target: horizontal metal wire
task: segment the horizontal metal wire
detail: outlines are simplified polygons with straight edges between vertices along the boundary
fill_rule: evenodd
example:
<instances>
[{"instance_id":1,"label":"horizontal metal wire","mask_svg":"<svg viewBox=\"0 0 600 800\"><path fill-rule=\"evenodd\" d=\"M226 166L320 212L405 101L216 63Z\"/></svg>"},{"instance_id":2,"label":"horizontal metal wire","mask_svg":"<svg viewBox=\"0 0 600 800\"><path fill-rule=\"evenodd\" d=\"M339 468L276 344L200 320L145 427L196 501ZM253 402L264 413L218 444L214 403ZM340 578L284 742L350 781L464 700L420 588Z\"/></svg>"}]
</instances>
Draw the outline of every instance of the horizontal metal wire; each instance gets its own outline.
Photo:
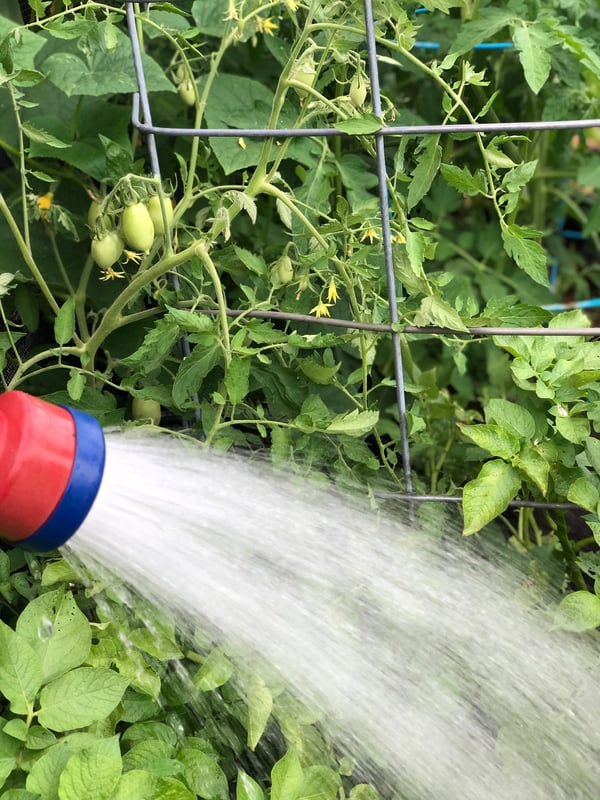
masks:
<instances>
[{"instance_id":1,"label":"horizontal metal wire","mask_svg":"<svg viewBox=\"0 0 600 800\"><path fill-rule=\"evenodd\" d=\"M375 132L380 136L421 135L460 133L503 133L554 130L564 130L600 127L600 118L587 119L486 123L461 123L387 126L383 125ZM133 97L131 122L133 126L142 132L156 135L179 136L246 138L279 138L352 136L334 127L308 128L199 128L167 127L144 123L140 118L140 103L139 94L135 93Z\"/></svg>"},{"instance_id":2,"label":"horizontal metal wire","mask_svg":"<svg viewBox=\"0 0 600 800\"><path fill-rule=\"evenodd\" d=\"M227 316L235 318L245 317L270 320L298 322L333 327L361 330L384 333L400 333L421 335L488 336L514 335L519 336L569 336L600 337L600 327L578 328L553 328L505 326L501 327L487 326L474 326L465 331L439 326L392 325L385 323L374 323L327 317L317 317L306 314L268 310L244 310L226 309ZM216 316L221 312L217 309L198 309L200 313Z\"/></svg>"}]
</instances>

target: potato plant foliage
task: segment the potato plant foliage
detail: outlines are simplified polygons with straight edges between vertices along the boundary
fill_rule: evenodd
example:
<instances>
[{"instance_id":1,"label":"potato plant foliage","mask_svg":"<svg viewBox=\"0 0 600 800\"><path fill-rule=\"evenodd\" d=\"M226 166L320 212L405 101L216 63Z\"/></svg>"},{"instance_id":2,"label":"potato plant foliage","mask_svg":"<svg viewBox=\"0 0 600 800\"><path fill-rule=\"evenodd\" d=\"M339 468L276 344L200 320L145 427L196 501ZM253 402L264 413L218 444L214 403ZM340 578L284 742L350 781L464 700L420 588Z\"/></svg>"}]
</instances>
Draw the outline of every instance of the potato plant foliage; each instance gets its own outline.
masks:
<instances>
[{"instance_id":1,"label":"potato plant foliage","mask_svg":"<svg viewBox=\"0 0 600 800\"><path fill-rule=\"evenodd\" d=\"M30 0L30 16L0 17L0 247L0 371L3 390L18 388L90 412L106 424L120 424L134 416L175 428L184 422L211 447L260 449L301 471L322 470L341 484L405 489L399 433L379 188L375 167L376 135L382 126L593 119L600 117L600 10L592 0L458 0L374 1L378 80L369 72L363 2L352 0L193 0L133 5L153 123L162 127L230 129L231 136L158 135L155 142L161 174L153 174L152 140L131 126L132 94L138 90L123 7L116 3L52 3ZM418 493L463 494L464 532L475 535L500 516L515 548L527 554L540 593L549 582L577 589L562 602L561 624L581 631L600 625L600 600L593 591L600 560L599 343L580 330L576 336L472 335L473 326L588 328L595 318L578 308L556 314L545 306L599 294L600 142L595 129L387 135L385 141L389 219L406 393L409 444ZM3 722L0 763L5 798L83 798L86 773L103 774L94 797L225 797L238 771L237 800L297 800L321 769L323 798L342 792L340 768L326 743L311 756L280 723L278 762L254 777L240 765L244 750L256 748L276 705L228 695L228 679L198 678L205 727L200 738L176 689L160 708L156 702L170 675L169 662L185 658L168 626L157 643L135 628L131 652L120 654L112 627L85 592L52 561L39 575L14 551L1 557ZM585 516L585 533L574 537L563 512L506 511L512 499L572 502ZM333 136L252 137L243 129L331 128ZM211 688L237 733L234 744L221 742ZM170 707L184 708L182 735L169 724ZM201 656L222 676L229 670L219 653ZM408 326L445 328L445 334L406 333ZM372 327L327 326L334 317ZM51 636L36 635L45 618L52 621ZM74 697L90 698L79 713Z\"/></svg>"}]
</instances>

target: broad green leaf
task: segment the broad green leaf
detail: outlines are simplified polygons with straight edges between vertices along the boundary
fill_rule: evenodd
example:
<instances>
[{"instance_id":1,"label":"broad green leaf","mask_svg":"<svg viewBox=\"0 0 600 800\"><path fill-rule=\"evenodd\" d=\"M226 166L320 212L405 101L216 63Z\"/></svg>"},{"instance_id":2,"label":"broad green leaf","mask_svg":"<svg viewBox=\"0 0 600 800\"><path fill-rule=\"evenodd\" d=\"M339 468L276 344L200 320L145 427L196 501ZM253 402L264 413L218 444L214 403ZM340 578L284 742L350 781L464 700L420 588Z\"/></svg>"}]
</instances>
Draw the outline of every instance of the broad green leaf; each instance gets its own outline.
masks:
<instances>
[{"instance_id":1,"label":"broad green leaf","mask_svg":"<svg viewBox=\"0 0 600 800\"><path fill-rule=\"evenodd\" d=\"M220 343L212 337L210 343L205 345L197 345L189 356L181 363L173 384L172 395L174 404L180 408L184 408L194 393L199 391L203 380L209 373L222 359L223 353Z\"/></svg>"},{"instance_id":2,"label":"broad green leaf","mask_svg":"<svg viewBox=\"0 0 600 800\"><path fill-rule=\"evenodd\" d=\"M105 739L100 739L89 747L81 750L70 757L60 777L58 795L60 800L108 800L120 779L122 767L118 736Z\"/></svg>"},{"instance_id":3,"label":"broad green leaf","mask_svg":"<svg viewBox=\"0 0 600 800\"><path fill-rule=\"evenodd\" d=\"M270 800L295 800L299 797L304 778L304 773L298 755L294 749L290 748L287 752L273 767L271 773L271 778L272 782Z\"/></svg>"},{"instance_id":4,"label":"broad green leaf","mask_svg":"<svg viewBox=\"0 0 600 800\"><path fill-rule=\"evenodd\" d=\"M0 787L2 787L7 779L13 771L17 766L17 762L16 758L6 757L0 757Z\"/></svg>"},{"instance_id":5,"label":"broad green leaf","mask_svg":"<svg viewBox=\"0 0 600 800\"><path fill-rule=\"evenodd\" d=\"M132 644L160 661L164 661L183 658L183 654L174 640L160 631L155 631L151 632L147 627L141 627L130 631L127 636Z\"/></svg>"},{"instance_id":6,"label":"broad green leaf","mask_svg":"<svg viewBox=\"0 0 600 800\"><path fill-rule=\"evenodd\" d=\"M304 769L304 781L301 789L300 796L300 800L337 800L341 789L341 778L339 773L328 766L322 765L312 765Z\"/></svg>"},{"instance_id":7,"label":"broad green leaf","mask_svg":"<svg viewBox=\"0 0 600 800\"><path fill-rule=\"evenodd\" d=\"M251 750L255 749L264 732L272 711L273 705L273 698L271 692L264 682L257 679L250 684L247 693L248 721L247 728L247 742L248 746Z\"/></svg>"},{"instance_id":8,"label":"broad green leaf","mask_svg":"<svg viewBox=\"0 0 600 800\"><path fill-rule=\"evenodd\" d=\"M39 796L35 793L30 792L25 789L10 789L1 795L0 796L0 800L39 800Z\"/></svg>"},{"instance_id":9,"label":"broad green leaf","mask_svg":"<svg viewBox=\"0 0 600 800\"><path fill-rule=\"evenodd\" d=\"M137 370L143 375L151 373L159 367L172 350L180 335L180 326L167 316L157 322L146 335L140 347L132 354L121 359L121 363Z\"/></svg>"},{"instance_id":10,"label":"broad green leaf","mask_svg":"<svg viewBox=\"0 0 600 800\"><path fill-rule=\"evenodd\" d=\"M515 12L508 8L483 7L479 12L477 19L466 21L461 24L459 33L450 49L451 54L461 55L473 49L477 44L488 41L498 32L509 25L515 16Z\"/></svg>"},{"instance_id":11,"label":"broad green leaf","mask_svg":"<svg viewBox=\"0 0 600 800\"><path fill-rule=\"evenodd\" d=\"M0 691L10 703L11 710L17 714L27 714L42 684L42 670L39 658L37 654L26 640L20 636L2 621L0 621Z\"/></svg>"},{"instance_id":12,"label":"broad green leaf","mask_svg":"<svg viewBox=\"0 0 600 800\"><path fill-rule=\"evenodd\" d=\"M596 513L600 499L600 493L594 484L584 477L580 477L572 483L567 494L567 499L572 502L590 512Z\"/></svg>"},{"instance_id":13,"label":"broad green leaf","mask_svg":"<svg viewBox=\"0 0 600 800\"><path fill-rule=\"evenodd\" d=\"M458 331L468 331L467 327L462 320L459 314L447 301L436 295L430 295L422 299L419 309L415 315L414 319L415 325L424 326L430 325L443 327Z\"/></svg>"},{"instance_id":14,"label":"broad green leaf","mask_svg":"<svg viewBox=\"0 0 600 800\"><path fill-rule=\"evenodd\" d=\"M249 775L241 769L238 769L236 784L236 800L264 800L264 793L260 785Z\"/></svg>"},{"instance_id":15,"label":"broad green leaf","mask_svg":"<svg viewBox=\"0 0 600 800\"><path fill-rule=\"evenodd\" d=\"M178 758L184 766L184 774L186 783L197 796L206 800L229 800L229 790L227 777L218 763L217 756L198 749L186 748L179 753Z\"/></svg>"},{"instance_id":16,"label":"broad green leaf","mask_svg":"<svg viewBox=\"0 0 600 800\"><path fill-rule=\"evenodd\" d=\"M556 429L566 440L575 444L579 444L590 436L590 422L586 417L580 416L561 415L560 407L555 419Z\"/></svg>"},{"instance_id":17,"label":"broad green leaf","mask_svg":"<svg viewBox=\"0 0 600 800\"><path fill-rule=\"evenodd\" d=\"M329 385L341 367L341 362L330 366L326 366L310 358L298 359L298 365L302 373L314 383L321 385Z\"/></svg>"},{"instance_id":18,"label":"broad green leaf","mask_svg":"<svg viewBox=\"0 0 600 800\"><path fill-rule=\"evenodd\" d=\"M476 533L506 510L510 502L516 495L521 485L521 480L517 471L511 466L500 460L495 460L485 463L477 477L466 484L463 491L464 536Z\"/></svg>"},{"instance_id":19,"label":"broad green leaf","mask_svg":"<svg viewBox=\"0 0 600 800\"><path fill-rule=\"evenodd\" d=\"M556 39L543 23L531 23L523 21L521 25L516 25L513 30L512 39L517 49L527 83L534 94L538 94L548 79L551 67L551 59L548 49L556 43Z\"/></svg>"},{"instance_id":20,"label":"broad green leaf","mask_svg":"<svg viewBox=\"0 0 600 800\"><path fill-rule=\"evenodd\" d=\"M37 720L45 727L60 732L85 727L108 716L120 701L127 686L128 681L110 669L105 668L79 667L56 679L43 688L40 697L40 709Z\"/></svg>"},{"instance_id":21,"label":"broad green leaf","mask_svg":"<svg viewBox=\"0 0 600 800\"><path fill-rule=\"evenodd\" d=\"M164 777L177 777L183 774L184 769L181 763L172 758L174 747L164 741L150 739L136 743L123 757L123 771L127 772L136 769L142 769Z\"/></svg>"},{"instance_id":22,"label":"broad green leaf","mask_svg":"<svg viewBox=\"0 0 600 800\"><path fill-rule=\"evenodd\" d=\"M193 683L196 688L203 692L210 691L225 684L230 678L233 673L234 669L232 664L220 648L214 648L209 654L193 679Z\"/></svg>"},{"instance_id":23,"label":"broad green leaf","mask_svg":"<svg viewBox=\"0 0 600 800\"><path fill-rule=\"evenodd\" d=\"M493 398L488 401L485 411L486 415L486 420L492 421L514 435L520 438L528 441L533 439L535 435L536 429L534 418L528 410L520 405L501 398Z\"/></svg>"},{"instance_id":24,"label":"broad green leaf","mask_svg":"<svg viewBox=\"0 0 600 800\"><path fill-rule=\"evenodd\" d=\"M139 742L143 742L151 740L157 740L165 742L172 748L178 743L177 734L171 726L165 723L152 720L153 721L142 722L131 725L124 731L121 737L122 744L130 747Z\"/></svg>"},{"instance_id":25,"label":"broad green leaf","mask_svg":"<svg viewBox=\"0 0 600 800\"><path fill-rule=\"evenodd\" d=\"M460 167L449 164L441 164L440 170L442 175L448 184L462 194L469 196L475 196L479 194L485 194L487 191L487 187L485 175L483 171L479 170L473 175L467 167Z\"/></svg>"},{"instance_id":26,"label":"broad green leaf","mask_svg":"<svg viewBox=\"0 0 600 800\"><path fill-rule=\"evenodd\" d=\"M16 629L18 634L28 643L38 656L42 670L42 682L45 684L62 674L82 664L88 656L91 645L91 630L88 620L77 605L71 592L60 589L41 595L29 603L18 619Z\"/></svg>"},{"instance_id":27,"label":"broad green leaf","mask_svg":"<svg viewBox=\"0 0 600 800\"><path fill-rule=\"evenodd\" d=\"M26 779L26 789L39 795L45 800L58 800L58 790L61 773L69 760L77 748L70 749L67 742L64 740L48 748L33 765Z\"/></svg>"},{"instance_id":28,"label":"broad green leaf","mask_svg":"<svg viewBox=\"0 0 600 800\"><path fill-rule=\"evenodd\" d=\"M122 776L110 800L196 800L196 796L180 781L171 777L162 777L143 770L132 770Z\"/></svg>"},{"instance_id":29,"label":"broad green leaf","mask_svg":"<svg viewBox=\"0 0 600 800\"><path fill-rule=\"evenodd\" d=\"M264 258L261 256L244 249L234 244L234 249L236 254L240 260L249 271L257 275L264 276L267 271L267 267Z\"/></svg>"},{"instance_id":30,"label":"broad green leaf","mask_svg":"<svg viewBox=\"0 0 600 800\"><path fill-rule=\"evenodd\" d=\"M348 413L338 415L331 420L326 428L326 432L330 434L343 434L351 436L364 436L370 432L378 422L379 416L379 412L375 411L364 411L360 412L356 409Z\"/></svg>"},{"instance_id":31,"label":"broad green leaf","mask_svg":"<svg viewBox=\"0 0 600 800\"><path fill-rule=\"evenodd\" d=\"M407 207L409 210L419 203L429 190L434 179L438 172L441 162L442 150L439 144L439 135L435 136L428 136L424 138L424 145L420 148L417 159L417 165L413 172L407 198Z\"/></svg>"},{"instance_id":32,"label":"broad green leaf","mask_svg":"<svg viewBox=\"0 0 600 800\"><path fill-rule=\"evenodd\" d=\"M508 460L520 450L520 441L518 437L498 425L488 424L476 424L472 425L460 425L461 432L478 446L490 453L493 456Z\"/></svg>"},{"instance_id":33,"label":"broad green leaf","mask_svg":"<svg viewBox=\"0 0 600 800\"><path fill-rule=\"evenodd\" d=\"M251 358L242 358L234 355L227 368L224 381L229 401L234 405L243 401L247 396L249 389Z\"/></svg>"},{"instance_id":34,"label":"broad green leaf","mask_svg":"<svg viewBox=\"0 0 600 800\"><path fill-rule=\"evenodd\" d=\"M38 725L32 725L27 732L26 745L28 750L44 750L52 745L56 742L56 738L53 733Z\"/></svg>"},{"instance_id":35,"label":"broad green leaf","mask_svg":"<svg viewBox=\"0 0 600 800\"><path fill-rule=\"evenodd\" d=\"M431 294L432 290L424 270L423 266L427 244L424 234L418 231L409 230L406 235L406 243L394 245L393 250L393 261L395 274L409 293Z\"/></svg>"},{"instance_id":36,"label":"broad green leaf","mask_svg":"<svg viewBox=\"0 0 600 800\"><path fill-rule=\"evenodd\" d=\"M78 574L68 562L61 558L60 560L51 562L45 565L42 575L41 582L41 586L45 588L49 587L57 583L63 583L76 582L81 578Z\"/></svg>"},{"instance_id":37,"label":"broad green leaf","mask_svg":"<svg viewBox=\"0 0 600 800\"><path fill-rule=\"evenodd\" d=\"M344 133L352 135L362 135L373 134L382 128L383 124L382 120L373 113L367 112L360 116L345 120L338 121L334 123L334 127Z\"/></svg>"},{"instance_id":38,"label":"broad green leaf","mask_svg":"<svg viewBox=\"0 0 600 800\"><path fill-rule=\"evenodd\" d=\"M600 477L600 440L593 438L588 438L585 443L585 451L591 465L595 471Z\"/></svg>"},{"instance_id":39,"label":"broad green leaf","mask_svg":"<svg viewBox=\"0 0 600 800\"><path fill-rule=\"evenodd\" d=\"M54 321L54 334L56 342L60 345L65 345L72 340L75 332L75 312L74 299L70 296L61 307Z\"/></svg>"},{"instance_id":40,"label":"broad green leaf","mask_svg":"<svg viewBox=\"0 0 600 800\"><path fill-rule=\"evenodd\" d=\"M536 170L538 161L533 159L533 161L525 162L507 171L502 178L502 186L509 192L519 192L533 177Z\"/></svg>"},{"instance_id":41,"label":"broad green leaf","mask_svg":"<svg viewBox=\"0 0 600 800\"><path fill-rule=\"evenodd\" d=\"M600 627L600 598L594 594L586 591L576 591L566 596L561 602L555 617L555 624L562 629L572 631L585 631Z\"/></svg>"},{"instance_id":42,"label":"broad green leaf","mask_svg":"<svg viewBox=\"0 0 600 800\"><path fill-rule=\"evenodd\" d=\"M8 721L3 728L3 733L16 739L22 742L25 742L27 738L27 726L25 720L21 718L16 718Z\"/></svg>"},{"instance_id":43,"label":"broad green leaf","mask_svg":"<svg viewBox=\"0 0 600 800\"><path fill-rule=\"evenodd\" d=\"M178 324L182 331L189 333L204 333L210 330L213 326L213 321L208 315L196 313L182 309L178 309L167 305L168 317Z\"/></svg>"},{"instance_id":44,"label":"broad green leaf","mask_svg":"<svg viewBox=\"0 0 600 800\"><path fill-rule=\"evenodd\" d=\"M523 229L514 224L502 228L502 237L504 248L508 255L512 257L518 266L536 282L541 285L548 286L547 259L546 252L538 242L525 235Z\"/></svg>"},{"instance_id":45,"label":"broad green leaf","mask_svg":"<svg viewBox=\"0 0 600 800\"><path fill-rule=\"evenodd\" d=\"M548 487L548 479L550 472L550 464L546 460L537 450L532 447L525 447L512 461L513 466L521 470L531 480L535 483L544 496L546 495Z\"/></svg>"}]
</instances>

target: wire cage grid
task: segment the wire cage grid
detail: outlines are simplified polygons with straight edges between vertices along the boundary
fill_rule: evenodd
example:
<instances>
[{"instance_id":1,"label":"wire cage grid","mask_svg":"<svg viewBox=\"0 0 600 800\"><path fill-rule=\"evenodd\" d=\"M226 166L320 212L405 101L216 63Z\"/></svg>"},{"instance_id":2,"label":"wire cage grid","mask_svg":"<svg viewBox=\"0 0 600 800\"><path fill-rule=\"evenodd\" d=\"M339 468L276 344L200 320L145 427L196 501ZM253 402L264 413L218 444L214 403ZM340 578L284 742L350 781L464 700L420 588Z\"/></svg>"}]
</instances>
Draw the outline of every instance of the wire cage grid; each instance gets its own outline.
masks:
<instances>
[{"instance_id":1,"label":"wire cage grid","mask_svg":"<svg viewBox=\"0 0 600 800\"><path fill-rule=\"evenodd\" d=\"M230 317L243 316L253 318L306 323L318 326L370 331L389 335L392 343L396 399L399 415L398 428L406 492L377 493L384 499L408 502L411 515L414 510L413 503L462 503L462 497L437 494L417 494L414 489L407 417L407 401L400 333L420 336L491 337L501 335L544 337L581 336L589 338L600 337L600 327L570 328L519 327L515 326L468 326L468 333L443 326L399 325L397 282L394 269L387 183L389 175L385 149L386 138L405 135L420 136L456 133L508 134L600 128L600 118L506 122L447 123L441 124L382 126L372 134L375 140L374 170L377 177L381 231L390 323L376 323L277 311L226 309ZM154 124L143 62L143 50L136 23L136 5L147 6L137 0L124 0L138 90L133 96L131 120L133 127L145 135L152 172L158 179L162 176L156 141L157 136L215 137L272 139L323 137L342 137L350 135L334 127L270 128L215 128L167 127ZM375 18L372 0L363 0L368 77L370 82L373 114L382 119L382 107ZM514 508L565 509L576 508L572 503L513 499L508 506ZM498 50L512 47L510 42L484 42L474 47L481 50ZM423 41L415 43L415 47L438 50L439 42ZM580 308L595 307L595 299L576 304ZM547 308L557 311L566 307L558 304ZM185 354L189 346L185 340L182 345ZM418 8L416 13L427 12L427 8ZM177 274L173 278L177 288ZM205 313L215 313L206 308Z\"/></svg>"}]
</instances>

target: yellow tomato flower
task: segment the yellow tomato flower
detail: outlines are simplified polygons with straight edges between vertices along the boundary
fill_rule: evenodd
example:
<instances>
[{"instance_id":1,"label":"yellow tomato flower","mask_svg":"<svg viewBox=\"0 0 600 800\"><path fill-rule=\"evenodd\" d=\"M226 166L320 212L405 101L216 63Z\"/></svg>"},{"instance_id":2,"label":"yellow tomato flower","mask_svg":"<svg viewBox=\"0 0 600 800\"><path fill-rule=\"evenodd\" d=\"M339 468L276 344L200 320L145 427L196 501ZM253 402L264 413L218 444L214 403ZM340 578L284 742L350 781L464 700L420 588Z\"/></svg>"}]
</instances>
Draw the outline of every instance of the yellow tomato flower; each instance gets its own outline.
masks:
<instances>
[{"instance_id":1,"label":"yellow tomato flower","mask_svg":"<svg viewBox=\"0 0 600 800\"><path fill-rule=\"evenodd\" d=\"M405 236L401 233L398 233L391 237L391 239L392 243L401 244L405 244L406 240Z\"/></svg>"},{"instance_id":2,"label":"yellow tomato flower","mask_svg":"<svg viewBox=\"0 0 600 800\"><path fill-rule=\"evenodd\" d=\"M368 239L370 244L375 240L379 238L377 231L370 225L364 232L361 238L361 241Z\"/></svg>"},{"instance_id":3,"label":"yellow tomato flower","mask_svg":"<svg viewBox=\"0 0 600 800\"><path fill-rule=\"evenodd\" d=\"M228 11L226 18L225 16L225 21L236 20L239 18L237 10L235 6L235 0L229 0Z\"/></svg>"},{"instance_id":4,"label":"yellow tomato flower","mask_svg":"<svg viewBox=\"0 0 600 800\"><path fill-rule=\"evenodd\" d=\"M264 18L257 16L256 18L256 22L259 32L267 34L273 36L275 31L277 30L277 25L272 21L272 17Z\"/></svg>"},{"instance_id":5,"label":"yellow tomato flower","mask_svg":"<svg viewBox=\"0 0 600 800\"><path fill-rule=\"evenodd\" d=\"M116 278L125 278L125 272L121 271L116 271L111 267L108 268L102 271L102 276L99 280L104 281L112 280Z\"/></svg>"},{"instance_id":6,"label":"yellow tomato flower","mask_svg":"<svg viewBox=\"0 0 600 800\"><path fill-rule=\"evenodd\" d=\"M48 212L52 205L54 196L53 192L47 192L46 194L37 198L37 205L40 215L43 220L48 221Z\"/></svg>"},{"instance_id":7,"label":"yellow tomato flower","mask_svg":"<svg viewBox=\"0 0 600 800\"><path fill-rule=\"evenodd\" d=\"M296 1L297 0L284 0L284 3L286 7L291 13L295 13L298 9L298 5Z\"/></svg>"},{"instance_id":8,"label":"yellow tomato flower","mask_svg":"<svg viewBox=\"0 0 600 800\"><path fill-rule=\"evenodd\" d=\"M125 264L132 262L139 265L144 255L145 254L141 252L137 252L125 249L122 254L125 256Z\"/></svg>"},{"instance_id":9,"label":"yellow tomato flower","mask_svg":"<svg viewBox=\"0 0 600 800\"><path fill-rule=\"evenodd\" d=\"M315 307L310 310L310 313L315 313L317 318L324 316L330 317L330 311L329 313L330 304L327 304L322 301L320 301Z\"/></svg>"},{"instance_id":10,"label":"yellow tomato flower","mask_svg":"<svg viewBox=\"0 0 600 800\"><path fill-rule=\"evenodd\" d=\"M335 304L338 298L338 294L336 285L334 277L332 276L329 282L327 296L328 303Z\"/></svg>"}]
</instances>

